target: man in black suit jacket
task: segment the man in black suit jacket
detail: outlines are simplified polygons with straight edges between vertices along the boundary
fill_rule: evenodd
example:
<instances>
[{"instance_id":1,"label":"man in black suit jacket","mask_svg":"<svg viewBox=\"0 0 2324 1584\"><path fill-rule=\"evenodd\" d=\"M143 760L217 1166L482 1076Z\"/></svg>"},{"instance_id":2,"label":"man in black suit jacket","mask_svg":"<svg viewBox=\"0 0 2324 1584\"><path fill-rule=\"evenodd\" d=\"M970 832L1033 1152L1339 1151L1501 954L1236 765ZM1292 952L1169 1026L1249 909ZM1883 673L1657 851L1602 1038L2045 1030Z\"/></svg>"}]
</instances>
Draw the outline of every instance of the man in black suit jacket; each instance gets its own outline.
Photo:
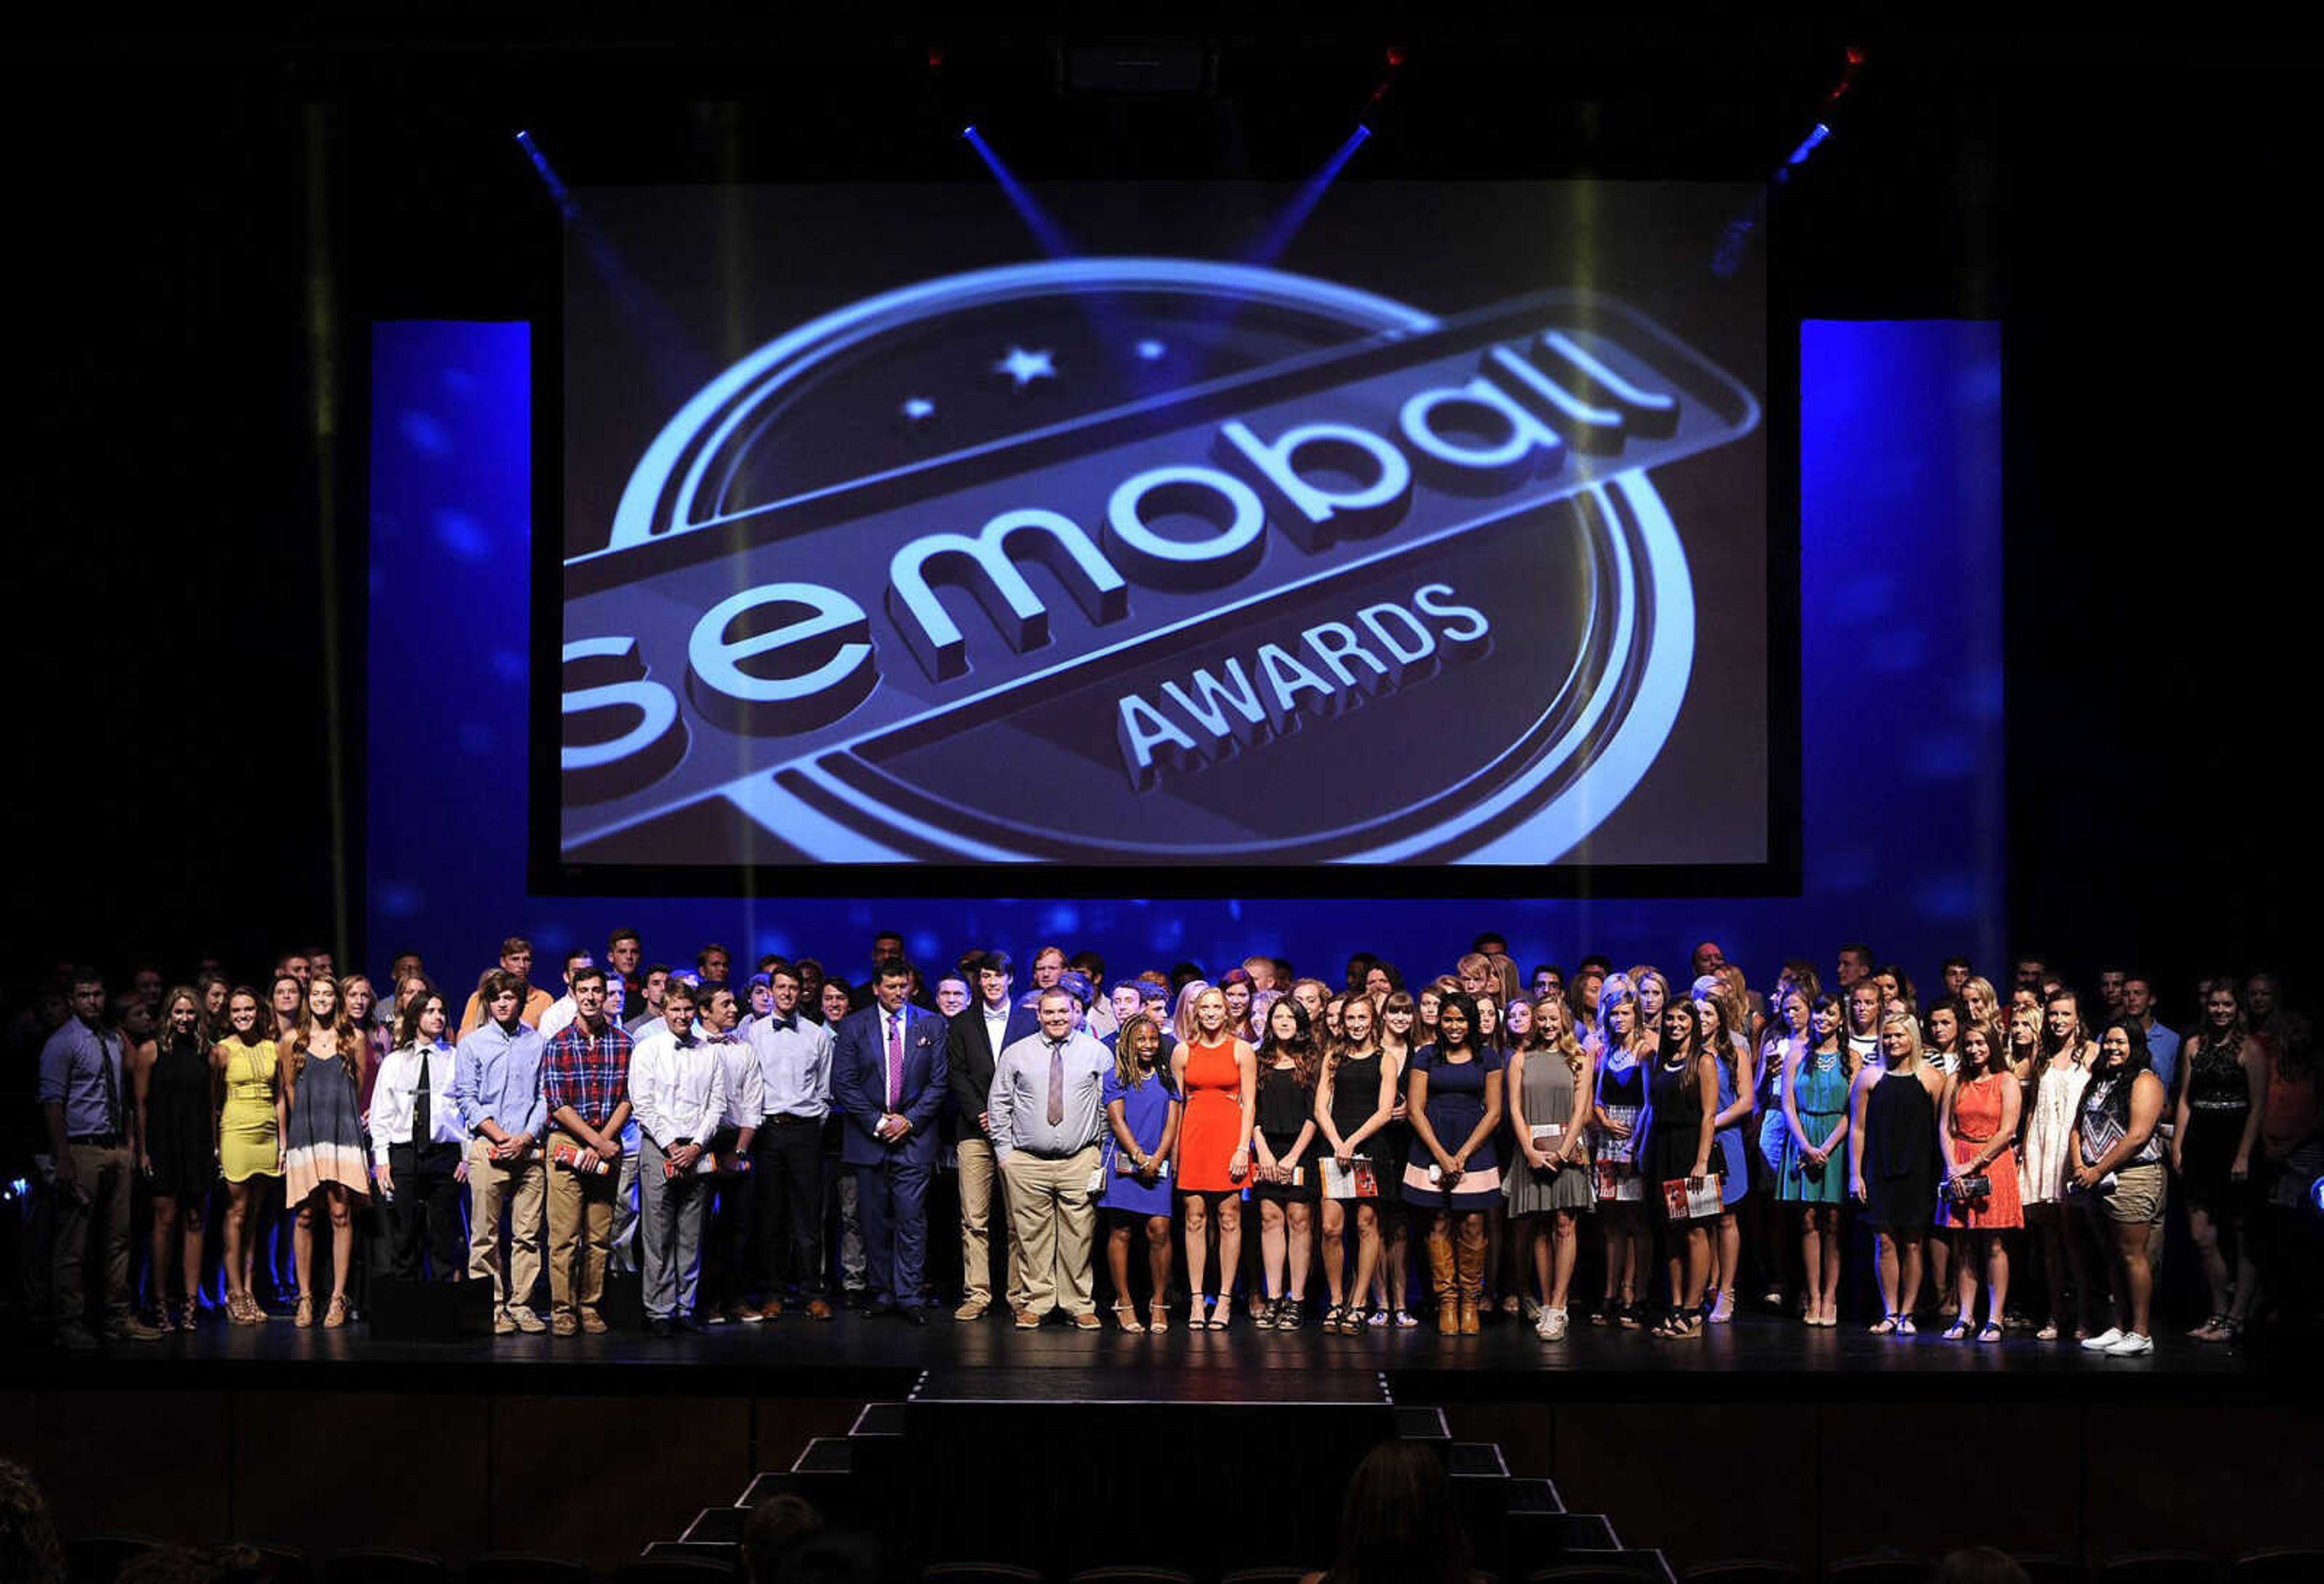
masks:
<instances>
[{"instance_id":1,"label":"man in black suit jacket","mask_svg":"<svg viewBox=\"0 0 2324 1584\"><path fill-rule=\"evenodd\" d=\"M957 1122L964 1295L954 1319L965 1322L981 1318L991 1306L990 1226L1000 1191L986 1103L1000 1052L1009 1045L1038 1031L1038 1018L1011 1000L1011 962L1007 953L996 950L984 953L976 967L978 999L952 1019L948 1037L948 1066L953 1110ZM1009 1236L1008 1296L1012 1313L1025 1305L1021 1253L1011 1231ZM1005 1230L1011 1226L1005 1211L1000 1218Z\"/></svg>"},{"instance_id":2,"label":"man in black suit jacket","mask_svg":"<svg viewBox=\"0 0 2324 1584\"><path fill-rule=\"evenodd\" d=\"M836 1033L832 1076L834 1097L845 1110L842 1161L855 1172L873 1313L899 1312L915 1323L926 1323L920 1292L926 1249L926 1197L937 1151L936 1119L947 1096L946 1026L940 1015L908 1004L913 970L898 958L881 963L874 972L874 1004L844 1018Z\"/></svg>"}]
</instances>

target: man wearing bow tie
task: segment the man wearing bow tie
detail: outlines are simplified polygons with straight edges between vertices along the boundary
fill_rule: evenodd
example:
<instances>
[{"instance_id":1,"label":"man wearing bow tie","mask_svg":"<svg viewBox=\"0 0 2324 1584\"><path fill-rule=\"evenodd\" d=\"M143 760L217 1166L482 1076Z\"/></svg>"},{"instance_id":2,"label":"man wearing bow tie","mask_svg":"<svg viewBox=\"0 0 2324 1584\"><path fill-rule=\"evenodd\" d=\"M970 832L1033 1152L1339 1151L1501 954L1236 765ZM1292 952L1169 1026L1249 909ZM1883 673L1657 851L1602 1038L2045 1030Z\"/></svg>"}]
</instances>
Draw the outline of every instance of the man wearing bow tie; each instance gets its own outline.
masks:
<instances>
[{"instance_id":1,"label":"man wearing bow tie","mask_svg":"<svg viewBox=\"0 0 2324 1584\"><path fill-rule=\"evenodd\" d=\"M920 1286L926 1254L926 1196L936 1153L936 1118L947 1092L946 1025L939 1014L908 1004L914 971L901 959L889 959L875 969L873 1004L846 1017L838 1027L834 1052L833 1094L846 1116L842 1159L856 1174L873 1313L899 1312L913 1323L926 1323Z\"/></svg>"},{"instance_id":2,"label":"man wearing bow tie","mask_svg":"<svg viewBox=\"0 0 2324 1584\"><path fill-rule=\"evenodd\" d=\"M783 1313L785 1288L795 1288L806 1300L809 1319L831 1320L819 1245L822 1181L822 1128L830 1108L835 1035L801 1015L801 982L794 964L778 958L766 965L771 1002L770 1014L752 1023L746 1036L760 1063L764 1117L754 1137L752 1181L757 1235L755 1275L761 1319L776 1319Z\"/></svg>"}]
</instances>

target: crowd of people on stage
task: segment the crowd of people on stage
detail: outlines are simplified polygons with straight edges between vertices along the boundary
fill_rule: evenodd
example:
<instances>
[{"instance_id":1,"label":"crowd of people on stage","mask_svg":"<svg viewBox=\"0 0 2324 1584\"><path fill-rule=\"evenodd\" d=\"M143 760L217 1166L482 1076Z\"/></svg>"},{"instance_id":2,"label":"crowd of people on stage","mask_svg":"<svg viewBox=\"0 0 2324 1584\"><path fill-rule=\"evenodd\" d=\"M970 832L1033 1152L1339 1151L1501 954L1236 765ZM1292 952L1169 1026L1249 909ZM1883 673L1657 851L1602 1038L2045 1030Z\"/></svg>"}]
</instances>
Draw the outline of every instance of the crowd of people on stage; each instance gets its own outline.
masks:
<instances>
[{"instance_id":1,"label":"crowd of people on stage","mask_svg":"<svg viewBox=\"0 0 2324 1584\"><path fill-rule=\"evenodd\" d=\"M2270 1303L2306 1304L2324 1134L2313 1040L2269 974L2206 979L2181 1029L2158 1019L2153 982L2104 968L2087 996L2029 957L1996 983L1955 956L1930 994L1860 944L1840 948L1829 983L1813 961L1786 960L1758 993L1714 942L1696 945L1683 975L1596 957L1523 971L1494 935L1433 977L1359 953L1333 984L1259 954L1213 975L1192 962L1111 980L1094 952L973 950L930 970L883 934L860 984L777 954L746 966L714 943L674 970L625 929L536 981L533 945L514 935L466 995L405 953L377 985L314 950L287 954L261 988L208 963L181 986L143 966L124 983L62 968L16 1018L11 1049L32 1107L16 1222L31 1309L69 1348L270 1319L263 1292L300 1327L347 1325L369 1280L488 1281L496 1333L604 1331L608 1267L637 1271L651 1331L864 1311L923 1324L934 1313L1126 1331L1418 1328L1458 1336L1506 1316L1553 1343L1586 1322L1684 1340L1755 1304L1835 1327L1858 1239L1868 1229L1872 1332L1995 1343L2013 1330L2123 1358L2151 1352L2165 1225L2179 1211L2208 1304L2195 1340L2230 1341ZM150 1241L132 1250L133 1211L149 1202ZM1603 1271L1592 1303L1576 1291L1576 1267Z\"/></svg>"}]
</instances>

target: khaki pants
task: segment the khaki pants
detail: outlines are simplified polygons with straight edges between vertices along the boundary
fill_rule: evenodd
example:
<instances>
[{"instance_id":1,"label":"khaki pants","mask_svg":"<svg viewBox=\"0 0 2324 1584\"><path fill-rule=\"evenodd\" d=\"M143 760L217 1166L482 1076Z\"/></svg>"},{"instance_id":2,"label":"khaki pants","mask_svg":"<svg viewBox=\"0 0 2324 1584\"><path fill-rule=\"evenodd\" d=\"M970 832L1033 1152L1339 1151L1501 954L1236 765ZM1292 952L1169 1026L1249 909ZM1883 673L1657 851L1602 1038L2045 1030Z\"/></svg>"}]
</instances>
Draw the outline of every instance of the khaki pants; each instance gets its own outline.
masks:
<instances>
[{"instance_id":1,"label":"khaki pants","mask_svg":"<svg viewBox=\"0 0 2324 1584\"><path fill-rule=\"evenodd\" d=\"M103 1325L109 1331L125 1326L132 1317L129 1289L132 1175L131 1155L124 1144L108 1147L72 1143L68 1147L77 1180L77 1192L58 1192L51 1273L58 1325L77 1328L87 1323L85 1273L93 1220L101 1239L105 1281Z\"/></svg>"},{"instance_id":2,"label":"khaki pants","mask_svg":"<svg viewBox=\"0 0 2324 1584\"><path fill-rule=\"evenodd\" d=\"M960 1140L958 1149L964 1301L989 1304L991 1297L989 1227L997 1215L1007 1240L1007 1301L1012 1311L1026 1307L1027 1289L1023 1248L1006 1205L1005 1184L996 1172L996 1158L990 1140L980 1137Z\"/></svg>"},{"instance_id":3,"label":"khaki pants","mask_svg":"<svg viewBox=\"0 0 2324 1584\"><path fill-rule=\"evenodd\" d=\"M550 1292L554 1314L600 1313L610 1248L620 1166L602 1174L585 1173L553 1164L558 1146L569 1147L576 1155L588 1148L582 1141L558 1130L553 1131L549 1145L546 1190Z\"/></svg>"},{"instance_id":4,"label":"khaki pants","mask_svg":"<svg viewBox=\"0 0 2324 1584\"><path fill-rule=\"evenodd\" d=\"M1097 1210L1091 1183L1100 1165L1099 1149L1093 1144L1066 1159L1039 1159L1022 1150L1015 1151L1001 1165L1011 1223L1022 1258L1027 1294L1019 1307L1038 1316L1060 1306L1075 1316L1094 1312L1091 1259Z\"/></svg>"},{"instance_id":5,"label":"khaki pants","mask_svg":"<svg viewBox=\"0 0 2324 1584\"><path fill-rule=\"evenodd\" d=\"M541 1273L541 1236L547 1172L539 1148L512 1162L493 1160L490 1142L481 1137L470 1141L468 1156L471 1218L468 1272L470 1278L491 1280L496 1313L529 1305ZM501 1219L504 1207L508 1212L510 1253L505 1275L499 1252Z\"/></svg>"}]
</instances>

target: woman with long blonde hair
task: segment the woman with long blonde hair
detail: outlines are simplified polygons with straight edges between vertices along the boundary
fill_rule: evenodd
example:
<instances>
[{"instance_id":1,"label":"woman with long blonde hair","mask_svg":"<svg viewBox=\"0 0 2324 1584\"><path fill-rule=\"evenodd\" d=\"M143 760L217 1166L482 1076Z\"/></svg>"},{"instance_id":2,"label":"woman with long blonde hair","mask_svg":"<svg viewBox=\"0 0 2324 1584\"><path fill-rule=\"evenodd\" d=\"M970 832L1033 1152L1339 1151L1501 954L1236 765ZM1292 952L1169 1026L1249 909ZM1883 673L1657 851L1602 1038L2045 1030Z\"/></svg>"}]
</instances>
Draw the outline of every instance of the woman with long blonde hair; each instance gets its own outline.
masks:
<instances>
[{"instance_id":1,"label":"woman with long blonde hair","mask_svg":"<svg viewBox=\"0 0 2324 1584\"><path fill-rule=\"evenodd\" d=\"M1869 1328L1873 1334L1913 1334L1917 1329L1909 1307L1919 1293L1924 1242L1937 1209L1938 1119L1945 1080L1923 1059L1918 1019L1907 1009L1886 1014L1880 1026L1881 1061L1867 1064L1852 1084L1849 1142L1852 1193L1877 1235L1877 1278L1884 1307L1883 1318Z\"/></svg>"},{"instance_id":2,"label":"woman with long blonde hair","mask_svg":"<svg viewBox=\"0 0 2324 1584\"><path fill-rule=\"evenodd\" d=\"M1595 1206L1587 1138L1593 1109L1591 1060L1573 1035L1568 1008L1561 997L1547 994L1530 1003L1530 1037L1509 1054L1507 1079L1516 1156L1505 1186L1510 1219L1531 1232L1532 1264L1541 1307L1536 1332L1545 1341L1562 1340L1568 1329L1567 1302L1578 1247L1578 1216Z\"/></svg>"}]
</instances>

